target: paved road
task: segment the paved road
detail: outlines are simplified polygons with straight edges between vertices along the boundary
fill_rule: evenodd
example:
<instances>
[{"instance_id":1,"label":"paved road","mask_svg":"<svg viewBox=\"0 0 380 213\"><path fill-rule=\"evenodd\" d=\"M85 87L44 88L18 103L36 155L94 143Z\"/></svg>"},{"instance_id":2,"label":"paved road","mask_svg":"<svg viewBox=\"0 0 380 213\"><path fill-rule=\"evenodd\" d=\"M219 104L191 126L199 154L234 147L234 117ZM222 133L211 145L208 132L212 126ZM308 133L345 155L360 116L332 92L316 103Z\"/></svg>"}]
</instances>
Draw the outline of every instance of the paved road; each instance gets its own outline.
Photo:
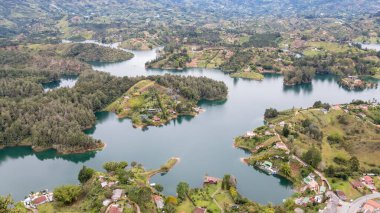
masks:
<instances>
[{"instance_id":1,"label":"paved road","mask_svg":"<svg viewBox=\"0 0 380 213\"><path fill-rule=\"evenodd\" d=\"M326 213L337 213L338 211L338 206L340 201L336 194L331 191L327 191L326 194L326 196L330 198L327 202L327 207L319 212Z\"/></svg>"},{"instance_id":2,"label":"paved road","mask_svg":"<svg viewBox=\"0 0 380 213\"><path fill-rule=\"evenodd\" d=\"M349 208L347 212L348 213L357 213L360 209L363 204L367 201L373 199L380 198L380 193L375 193L361 197L357 199L351 203Z\"/></svg>"}]
</instances>

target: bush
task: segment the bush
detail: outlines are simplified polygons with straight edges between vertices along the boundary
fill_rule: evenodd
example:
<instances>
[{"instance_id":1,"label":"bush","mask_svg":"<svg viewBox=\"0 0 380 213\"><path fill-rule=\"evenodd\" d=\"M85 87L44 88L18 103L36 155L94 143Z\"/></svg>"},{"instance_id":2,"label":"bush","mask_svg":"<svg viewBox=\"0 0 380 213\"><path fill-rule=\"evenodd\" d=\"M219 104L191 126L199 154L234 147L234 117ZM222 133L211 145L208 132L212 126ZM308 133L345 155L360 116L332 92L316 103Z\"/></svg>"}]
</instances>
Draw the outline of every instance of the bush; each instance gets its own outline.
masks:
<instances>
[{"instance_id":1,"label":"bush","mask_svg":"<svg viewBox=\"0 0 380 213\"><path fill-rule=\"evenodd\" d=\"M85 166L83 166L78 175L78 180L83 184L88 181L88 180L92 178L92 177L95 172L93 169L89 168L88 168Z\"/></svg>"},{"instance_id":2,"label":"bush","mask_svg":"<svg viewBox=\"0 0 380 213\"><path fill-rule=\"evenodd\" d=\"M313 146L312 148L305 153L304 152L303 159L304 161L310 165L315 168L318 166L322 159L321 155L320 150Z\"/></svg>"},{"instance_id":3,"label":"bush","mask_svg":"<svg viewBox=\"0 0 380 213\"><path fill-rule=\"evenodd\" d=\"M103 164L103 168L108 172L110 172L115 171L119 169L123 169L128 166L128 163L124 161L120 161L122 162L105 162L107 163Z\"/></svg>"},{"instance_id":4,"label":"bush","mask_svg":"<svg viewBox=\"0 0 380 213\"><path fill-rule=\"evenodd\" d=\"M328 142L331 144L338 144L342 142L343 142L343 136L338 133L333 133L327 137Z\"/></svg>"},{"instance_id":5,"label":"bush","mask_svg":"<svg viewBox=\"0 0 380 213\"><path fill-rule=\"evenodd\" d=\"M76 201L81 193L81 187L76 185L64 185L59 187L54 190L54 199L58 202L65 205L69 205Z\"/></svg>"},{"instance_id":6,"label":"bush","mask_svg":"<svg viewBox=\"0 0 380 213\"><path fill-rule=\"evenodd\" d=\"M278 112L277 110L273 108L268 108L270 109L266 109L264 115L265 118L273 118L277 117L279 113Z\"/></svg>"}]
</instances>

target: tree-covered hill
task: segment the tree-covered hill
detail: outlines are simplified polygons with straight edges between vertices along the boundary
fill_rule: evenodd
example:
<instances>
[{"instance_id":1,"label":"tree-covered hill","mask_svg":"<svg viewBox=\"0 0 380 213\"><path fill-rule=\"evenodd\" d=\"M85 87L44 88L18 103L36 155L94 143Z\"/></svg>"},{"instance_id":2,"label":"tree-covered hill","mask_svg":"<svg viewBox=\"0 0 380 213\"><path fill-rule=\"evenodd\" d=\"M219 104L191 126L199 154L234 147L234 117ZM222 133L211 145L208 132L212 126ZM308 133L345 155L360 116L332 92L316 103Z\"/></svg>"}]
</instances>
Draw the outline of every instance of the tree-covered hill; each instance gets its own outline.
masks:
<instances>
[{"instance_id":1,"label":"tree-covered hill","mask_svg":"<svg viewBox=\"0 0 380 213\"><path fill-rule=\"evenodd\" d=\"M205 1L201 0L94 0L77 1L69 0L32 0L28 1L18 0L5 0L0 2L0 28L1 36L5 37L22 33L27 34L32 34L37 31L48 36L54 36L61 33L59 29L63 23L59 22L64 16L74 17L75 22L81 23L81 19L90 20L95 25L85 25L93 30L107 26L124 24L131 25L137 24L142 25L151 22L151 25L159 24L157 25L186 22L216 22L221 19L230 20L240 20L240 18L245 18L263 16L274 16L285 17L289 16L324 17L346 17L361 14L374 13L380 9L380 0L311 0L307 1L299 0L212 0ZM74 16L82 17L80 19Z\"/></svg>"}]
</instances>

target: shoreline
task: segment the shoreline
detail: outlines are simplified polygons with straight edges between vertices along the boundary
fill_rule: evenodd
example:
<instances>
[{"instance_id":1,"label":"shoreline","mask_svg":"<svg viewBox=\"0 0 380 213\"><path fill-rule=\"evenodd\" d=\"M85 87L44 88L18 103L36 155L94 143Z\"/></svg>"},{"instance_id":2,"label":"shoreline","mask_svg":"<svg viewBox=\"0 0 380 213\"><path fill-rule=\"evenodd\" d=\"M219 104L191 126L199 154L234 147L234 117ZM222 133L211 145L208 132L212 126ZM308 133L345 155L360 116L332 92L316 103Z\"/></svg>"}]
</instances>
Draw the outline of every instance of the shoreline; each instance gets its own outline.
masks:
<instances>
[{"instance_id":1,"label":"shoreline","mask_svg":"<svg viewBox=\"0 0 380 213\"><path fill-rule=\"evenodd\" d=\"M89 152L95 151L99 151L104 150L107 146L105 143L101 142L101 145L94 148L84 150L66 151L62 151L53 147L54 146L48 147L40 147L27 144L13 145L7 146L3 146L5 145L0 146L0 150L6 149L6 148L25 147L29 147L31 148L33 152L38 153L43 152L49 150L54 150L56 151L58 155L80 154L83 154Z\"/></svg>"}]
</instances>

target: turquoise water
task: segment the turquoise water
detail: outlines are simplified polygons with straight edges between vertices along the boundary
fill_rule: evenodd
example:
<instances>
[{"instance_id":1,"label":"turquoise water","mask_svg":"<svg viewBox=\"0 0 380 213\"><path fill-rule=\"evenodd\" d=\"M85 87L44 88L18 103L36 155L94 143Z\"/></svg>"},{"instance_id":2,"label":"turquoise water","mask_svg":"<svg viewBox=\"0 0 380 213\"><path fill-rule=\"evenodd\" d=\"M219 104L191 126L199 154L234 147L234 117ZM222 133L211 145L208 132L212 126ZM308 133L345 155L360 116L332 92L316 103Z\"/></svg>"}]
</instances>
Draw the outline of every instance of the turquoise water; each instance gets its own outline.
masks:
<instances>
[{"instance_id":1,"label":"turquoise water","mask_svg":"<svg viewBox=\"0 0 380 213\"><path fill-rule=\"evenodd\" d=\"M94 64L94 69L104 71L119 76L158 75L166 73L181 75L204 76L225 82L229 89L228 100L220 102L203 101L199 104L207 111L195 117L181 117L161 127L153 127L143 130L133 128L129 119L118 119L113 113L101 112L96 114L98 119L95 127L86 132L96 138L102 140L108 145L103 151L71 155L58 155L53 151L38 153L33 153L30 148L23 147L11 148L0 150L0 194L12 193L16 199L22 199L28 192L47 188L52 189L57 185L69 183L77 183L77 173L83 164L100 170L103 162L124 160L141 162L148 169L157 168L171 157L176 156L182 159L167 175L153 177L152 181L164 185L166 194L175 194L175 188L179 181L185 181L194 187L200 187L202 183L202 176L208 175L221 177L225 174L231 174L237 177L238 183L238 188L242 195L261 203L279 203L293 193L291 185L286 179L266 175L242 163L239 158L249 156L243 151L232 147L234 137L243 134L247 131L263 124L263 115L266 108L273 107L280 110L295 107L308 107L318 100L332 104L349 102L354 99L362 99L367 100L380 97L379 89L360 91L347 91L337 85L334 76L317 76L311 84L292 87L283 87L281 75L267 75L263 82L231 78L218 70L208 69L191 69L180 72L157 70L146 70L144 65L146 61L154 59L156 55L154 51L134 52L135 58L129 61L111 64Z\"/></svg>"}]
</instances>

